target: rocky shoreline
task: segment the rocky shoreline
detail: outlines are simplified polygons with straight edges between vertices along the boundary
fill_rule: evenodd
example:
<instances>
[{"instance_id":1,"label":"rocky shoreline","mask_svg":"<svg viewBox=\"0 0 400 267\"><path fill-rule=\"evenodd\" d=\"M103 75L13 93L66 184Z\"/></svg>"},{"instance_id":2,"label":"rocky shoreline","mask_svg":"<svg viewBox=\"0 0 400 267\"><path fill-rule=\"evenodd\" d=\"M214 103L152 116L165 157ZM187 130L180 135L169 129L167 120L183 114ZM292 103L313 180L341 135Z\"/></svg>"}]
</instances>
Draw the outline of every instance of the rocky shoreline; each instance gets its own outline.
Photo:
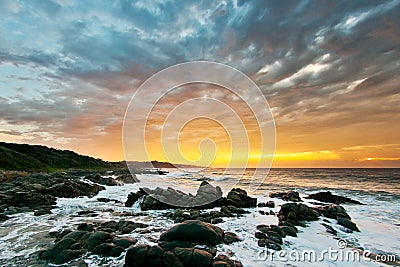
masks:
<instances>
[{"instance_id":1,"label":"rocky shoreline","mask_svg":"<svg viewBox=\"0 0 400 267\"><path fill-rule=\"evenodd\" d=\"M133 238L124 236L133 232L150 233L149 225L135 221L136 214L120 214L124 217L120 220L98 221L94 220L79 224L75 228L49 233L48 237L55 242L37 253L38 264L67 264L71 266L88 266L80 259L82 255L96 255L100 257L124 257L124 266L216 266L242 266L241 262L226 254L218 252L217 246L221 244L230 244L244 241L239 233L231 232L218 226L225 221L243 216L255 208L279 208L278 212L259 209L260 214L267 216L277 216L278 224L260 224L253 230L258 246L278 251L284 249L285 241L288 236L296 238L302 227L307 227L308 222L320 220L327 233L337 236L337 228L347 233L361 231L341 204L362 205L359 201L335 195L328 191L309 195L305 198L316 200L307 206L297 191L277 192L271 193L269 201L258 203L258 199L247 195L246 191L235 187L224 196L221 189L203 181L200 185L195 195L187 194L171 188L142 189L130 193L123 205L127 207L139 206L143 212L152 210L164 211L159 215L174 222L174 226L169 229L161 229L160 237L152 240L153 244L144 244ZM134 183L137 178L119 171L114 173L73 173L39 174L22 177L1 184L0 207L4 221L15 213L33 211L36 216L48 214L56 206L56 197L73 198L83 196L94 197L106 186L116 186L126 183ZM171 205L158 200L164 198L177 201L178 205ZM83 210L78 215L90 218L94 212ZM120 203L114 199L98 198L96 201ZM284 203L277 206L273 199L283 199ZM194 204L208 202L198 206Z\"/></svg>"}]
</instances>

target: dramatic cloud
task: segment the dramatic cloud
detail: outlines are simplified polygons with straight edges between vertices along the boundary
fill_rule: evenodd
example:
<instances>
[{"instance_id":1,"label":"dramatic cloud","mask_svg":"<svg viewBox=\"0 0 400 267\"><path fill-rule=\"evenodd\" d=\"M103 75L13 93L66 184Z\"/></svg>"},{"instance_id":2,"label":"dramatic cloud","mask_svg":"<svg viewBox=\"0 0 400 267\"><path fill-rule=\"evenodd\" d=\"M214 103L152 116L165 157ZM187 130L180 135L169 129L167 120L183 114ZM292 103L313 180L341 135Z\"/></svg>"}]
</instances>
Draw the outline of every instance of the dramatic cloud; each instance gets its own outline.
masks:
<instances>
[{"instance_id":1,"label":"dramatic cloud","mask_svg":"<svg viewBox=\"0 0 400 267\"><path fill-rule=\"evenodd\" d=\"M0 1L0 139L7 141L38 143L67 148L111 160L121 160L121 129L125 109L135 89L146 79L156 72L173 64L194 60L209 60L228 64L249 75L261 88L272 108L277 126L278 160L289 166L294 159L305 160L310 159L315 165L364 166L372 162L393 166L398 163L398 139L400 112L400 46L400 1L223 1L100 1L88 2L69 0L13 1Z\"/></svg>"}]
</instances>

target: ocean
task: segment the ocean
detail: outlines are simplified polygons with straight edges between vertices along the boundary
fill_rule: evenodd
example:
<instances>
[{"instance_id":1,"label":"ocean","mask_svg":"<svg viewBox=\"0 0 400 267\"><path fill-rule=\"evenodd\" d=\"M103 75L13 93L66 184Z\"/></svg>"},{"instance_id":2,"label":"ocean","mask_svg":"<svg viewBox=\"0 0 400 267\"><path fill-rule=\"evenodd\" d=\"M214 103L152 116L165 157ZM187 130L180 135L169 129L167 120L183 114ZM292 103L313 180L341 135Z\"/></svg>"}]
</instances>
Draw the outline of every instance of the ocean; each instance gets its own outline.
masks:
<instances>
[{"instance_id":1,"label":"ocean","mask_svg":"<svg viewBox=\"0 0 400 267\"><path fill-rule=\"evenodd\" d=\"M260 210L272 210L277 213L285 201L273 198L276 208L249 208L249 213L237 218L226 218L218 226L227 231L235 232L243 241L227 245L217 245L217 250L239 260L246 266L381 266L385 264L362 257L358 259L337 259L322 254L324 250L334 249L340 255L348 251L353 251L357 248L379 255L396 255L397 259L400 255L400 169L279 169L259 170L258 182L263 181L257 188L251 187L254 170L220 169L164 169L169 172L165 175L143 174L137 176L145 185L153 188L169 184L176 185L188 192L195 192L202 180L206 180L213 185L220 186L225 194L233 187L239 187L248 191L250 195L257 197L259 202L270 201L269 192L293 190L298 191L306 204L313 206L313 200L303 199L309 194L328 190L335 194L352 198L366 205L342 205L361 231L350 233L337 224L335 220L321 217L319 221L308 222L306 227L299 227L298 237L285 237L283 249L287 253L271 259L271 250L266 258L254 235L258 224L278 224L277 216L259 214ZM175 223L161 215L167 211L151 211L141 212L138 203L130 208L123 206L128 194L139 189L138 184L126 184L122 186L108 186L95 197L91 198L85 197L71 199L59 198L57 202L58 208L54 209L52 214L35 217L32 212L16 214L10 219L0 223L0 266L35 266L34 253L53 241L47 235L49 231L71 228L82 222L117 220L123 219L147 223L149 231L143 234L140 229L124 236L136 237L140 243L154 244L163 231ZM101 258L90 254L82 257L89 266L123 266L124 254L117 258ZM314 251L317 256L324 256L319 259L303 262L296 256L305 251ZM324 219L329 221L337 232L338 236L327 233L322 223ZM97 213L97 217L78 216L77 211L90 210ZM123 202L119 203L110 202L106 203L96 200L101 197L113 199ZM343 249L337 247L338 240L346 242L347 247ZM125 212L135 213L136 216L123 214Z\"/></svg>"}]
</instances>

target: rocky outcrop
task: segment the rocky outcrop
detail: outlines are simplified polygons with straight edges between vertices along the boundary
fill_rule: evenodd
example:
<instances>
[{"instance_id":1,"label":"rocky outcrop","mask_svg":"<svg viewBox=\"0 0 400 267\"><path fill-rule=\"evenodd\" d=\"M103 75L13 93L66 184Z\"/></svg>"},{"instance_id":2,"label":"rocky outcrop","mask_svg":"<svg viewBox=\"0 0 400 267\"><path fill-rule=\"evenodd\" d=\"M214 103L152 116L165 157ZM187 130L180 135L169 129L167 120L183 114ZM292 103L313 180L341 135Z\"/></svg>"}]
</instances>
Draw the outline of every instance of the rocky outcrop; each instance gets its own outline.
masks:
<instances>
[{"instance_id":1,"label":"rocky outcrop","mask_svg":"<svg viewBox=\"0 0 400 267\"><path fill-rule=\"evenodd\" d=\"M294 225L304 225L300 222L305 221L311 221L318 220L319 216L319 213L317 212L312 208L304 204L300 203L287 203L283 205L282 205L280 210L278 214L278 219L281 224L286 221Z\"/></svg>"},{"instance_id":2,"label":"rocky outcrop","mask_svg":"<svg viewBox=\"0 0 400 267\"><path fill-rule=\"evenodd\" d=\"M351 198L335 195L333 194L329 191L323 191L325 192L320 192L313 194L312 194L305 198L310 199L312 199L317 200L323 202L337 204L358 204L362 205L362 203L356 200L351 199Z\"/></svg>"},{"instance_id":3,"label":"rocky outcrop","mask_svg":"<svg viewBox=\"0 0 400 267\"><path fill-rule=\"evenodd\" d=\"M300 197L298 192L296 191L289 191L287 192L280 192L270 193L269 196L275 198L279 198L286 201L296 202L300 202L302 201Z\"/></svg>"},{"instance_id":4,"label":"rocky outcrop","mask_svg":"<svg viewBox=\"0 0 400 267\"><path fill-rule=\"evenodd\" d=\"M51 213L51 209L55 208L57 197L61 197L72 198L82 196L94 197L97 193L105 188L95 184L89 184L81 181L78 177L65 173L53 173L51 174L34 174L27 176L16 177L15 179L0 183L0 211L4 214L10 214L22 212L34 211L34 214L38 216Z\"/></svg>"},{"instance_id":5,"label":"rocky outcrop","mask_svg":"<svg viewBox=\"0 0 400 267\"><path fill-rule=\"evenodd\" d=\"M125 258L125 267L138 267L147 266L169 267L176 266L189 267L196 266L205 267L222 266L241 267L242 263L230 259L224 255L220 255L216 256L216 250L209 247L204 247L200 248L196 245L201 245L214 246L223 242L230 243L239 241L239 237L233 233L224 233L223 230L216 226L199 221L191 220L177 225L163 233L160 237L158 245L154 246L144 245L139 245L128 249Z\"/></svg>"},{"instance_id":6,"label":"rocky outcrop","mask_svg":"<svg viewBox=\"0 0 400 267\"><path fill-rule=\"evenodd\" d=\"M151 190L146 188L134 193L130 193L126 202L125 201L125 206L131 207L138 200L143 197L143 200L140 205L142 210L158 210L169 209L179 207L189 207L199 209L205 209L226 206L233 206L237 208L243 208L256 207L257 199L248 196L246 191L238 188L234 188L228 193L227 197L222 197L222 191L219 186L215 187L210 184L206 181L203 181L198 188L196 195L187 194L169 187L168 189L158 188Z\"/></svg>"},{"instance_id":7,"label":"rocky outcrop","mask_svg":"<svg viewBox=\"0 0 400 267\"><path fill-rule=\"evenodd\" d=\"M111 177L104 177L99 174L91 174L84 177L84 178L94 183L100 184L103 185L111 186L115 186L119 185L119 184L116 179L115 179Z\"/></svg>"},{"instance_id":8,"label":"rocky outcrop","mask_svg":"<svg viewBox=\"0 0 400 267\"><path fill-rule=\"evenodd\" d=\"M360 231L354 222L351 221L351 217L347 214L346 210L341 206L336 204L329 204L331 205L326 205L315 209L322 215L328 218L336 219L339 225L340 225L352 231Z\"/></svg>"},{"instance_id":9,"label":"rocky outcrop","mask_svg":"<svg viewBox=\"0 0 400 267\"><path fill-rule=\"evenodd\" d=\"M130 232L139 227L146 227L147 225L129 221L109 221L104 223L91 224L83 223L79 225L75 231L67 230L60 232L50 233L51 236L57 238L55 244L48 249L39 252L39 258L54 264L62 264L77 258L86 253L90 252L91 254L109 257L117 257L129 247L136 244L137 240L132 238L124 237L118 237L114 234L125 234Z\"/></svg>"}]
</instances>

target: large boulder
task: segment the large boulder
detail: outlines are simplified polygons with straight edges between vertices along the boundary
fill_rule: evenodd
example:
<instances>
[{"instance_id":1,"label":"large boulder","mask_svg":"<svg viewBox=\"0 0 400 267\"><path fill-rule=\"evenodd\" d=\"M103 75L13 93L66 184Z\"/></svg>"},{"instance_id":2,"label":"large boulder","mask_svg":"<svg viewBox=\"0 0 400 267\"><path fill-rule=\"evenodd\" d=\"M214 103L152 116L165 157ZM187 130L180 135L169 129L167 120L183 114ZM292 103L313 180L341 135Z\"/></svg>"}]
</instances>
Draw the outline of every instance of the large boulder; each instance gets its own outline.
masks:
<instances>
[{"instance_id":1,"label":"large boulder","mask_svg":"<svg viewBox=\"0 0 400 267\"><path fill-rule=\"evenodd\" d=\"M163 233L160 237L160 241L179 241L196 243L201 244L215 245L220 244L223 242L224 233L222 229L214 225L196 220L188 220L175 226Z\"/></svg>"},{"instance_id":2,"label":"large boulder","mask_svg":"<svg viewBox=\"0 0 400 267\"><path fill-rule=\"evenodd\" d=\"M319 213L312 208L302 203L284 203L286 204L282 205L280 210L278 214L278 218L280 222L287 221L295 225L303 225L299 222L304 221L311 221L318 220L319 216Z\"/></svg>"},{"instance_id":3,"label":"large boulder","mask_svg":"<svg viewBox=\"0 0 400 267\"><path fill-rule=\"evenodd\" d=\"M257 205L257 198L253 198L247 195L247 193L245 190L238 188L233 188L228 194L226 199L227 205L231 205L238 208L247 208L256 207Z\"/></svg>"},{"instance_id":4,"label":"large boulder","mask_svg":"<svg viewBox=\"0 0 400 267\"><path fill-rule=\"evenodd\" d=\"M338 204L358 204L362 205L362 203L356 200L354 200L350 198L332 194L330 191L323 191L325 192L320 192L313 194L312 194L305 198L310 199L312 199L317 200L323 202Z\"/></svg>"}]
</instances>

